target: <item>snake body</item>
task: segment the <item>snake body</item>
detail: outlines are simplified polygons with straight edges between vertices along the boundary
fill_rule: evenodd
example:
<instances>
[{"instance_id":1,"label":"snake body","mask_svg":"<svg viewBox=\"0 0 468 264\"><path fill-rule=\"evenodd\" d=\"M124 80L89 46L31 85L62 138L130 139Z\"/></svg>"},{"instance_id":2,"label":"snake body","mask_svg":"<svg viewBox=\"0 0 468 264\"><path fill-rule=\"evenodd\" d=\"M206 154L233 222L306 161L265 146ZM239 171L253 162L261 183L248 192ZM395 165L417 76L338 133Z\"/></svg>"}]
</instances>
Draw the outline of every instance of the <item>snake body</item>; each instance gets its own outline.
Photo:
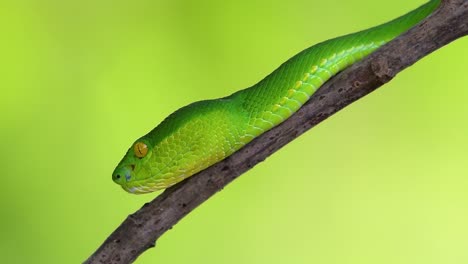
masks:
<instances>
[{"instance_id":1,"label":"snake body","mask_svg":"<svg viewBox=\"0 0 468 264\"><path fill-rule=\"evenodd\" d=\"M195 102L174 112L147 134L135 141L114 171L112 179L130 193L146 193L166 188L198 172L227 157L261 134L284 121L300 108L322 84L342 70L365 57L386 43L410 28L430 14L440 4L440 0L432 0L407 14L382 25L362 31L322 42L304 50L290 59L254 86L237 92L224 98Z\"/></svg>"}]
</instances>

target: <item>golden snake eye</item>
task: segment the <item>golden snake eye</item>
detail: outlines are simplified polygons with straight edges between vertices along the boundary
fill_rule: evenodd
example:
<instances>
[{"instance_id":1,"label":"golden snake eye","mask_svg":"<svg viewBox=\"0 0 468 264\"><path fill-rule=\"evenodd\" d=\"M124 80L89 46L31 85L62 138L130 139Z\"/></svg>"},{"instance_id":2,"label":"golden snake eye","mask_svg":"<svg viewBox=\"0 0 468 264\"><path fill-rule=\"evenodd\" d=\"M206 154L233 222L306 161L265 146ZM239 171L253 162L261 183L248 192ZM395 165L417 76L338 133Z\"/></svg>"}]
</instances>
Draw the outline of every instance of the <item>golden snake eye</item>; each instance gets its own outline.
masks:
<instances>
[{"instance_id":1,"label":"golden snake eye","mask_svg":"<svg viewBox=\"0 0 468 264\"><path fill-rule=\"evenodd\" d=\"M148 149L147 145L141 142L137 142L134 146L134 151L135 155L139 158L141 158L145 157L148 151Z\"/></svg>"}]
</instances>

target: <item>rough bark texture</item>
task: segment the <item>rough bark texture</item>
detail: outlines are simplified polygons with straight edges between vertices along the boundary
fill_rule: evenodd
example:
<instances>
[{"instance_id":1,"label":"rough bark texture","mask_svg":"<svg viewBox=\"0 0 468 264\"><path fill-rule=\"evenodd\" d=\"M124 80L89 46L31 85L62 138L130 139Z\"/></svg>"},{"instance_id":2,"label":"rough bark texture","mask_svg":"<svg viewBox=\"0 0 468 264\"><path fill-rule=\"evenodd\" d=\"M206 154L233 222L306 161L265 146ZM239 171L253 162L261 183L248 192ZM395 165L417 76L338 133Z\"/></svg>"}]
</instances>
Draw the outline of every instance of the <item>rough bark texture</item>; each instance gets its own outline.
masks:
<instances>
[{"instance_id":1,"label":"rough bark texture","mask_svg":"<svg viewBox=\"0 0 468 264\"><path fill-rule=\"evenodd\" d=\"M356 100L366 95L392 79L396 74L417 61L424 56L456 39L468 34L468 0L445 0L435 13L405 34L392 41L365 59L342 72L323 85L300 110L283 123L262 135L228 158L170 188L127 218L104 242L97 250L85 263L131 263L142 253L149 248L154 247L156 240L186 215L233 180L309 129Z\"/></svg>"}]
</instances>

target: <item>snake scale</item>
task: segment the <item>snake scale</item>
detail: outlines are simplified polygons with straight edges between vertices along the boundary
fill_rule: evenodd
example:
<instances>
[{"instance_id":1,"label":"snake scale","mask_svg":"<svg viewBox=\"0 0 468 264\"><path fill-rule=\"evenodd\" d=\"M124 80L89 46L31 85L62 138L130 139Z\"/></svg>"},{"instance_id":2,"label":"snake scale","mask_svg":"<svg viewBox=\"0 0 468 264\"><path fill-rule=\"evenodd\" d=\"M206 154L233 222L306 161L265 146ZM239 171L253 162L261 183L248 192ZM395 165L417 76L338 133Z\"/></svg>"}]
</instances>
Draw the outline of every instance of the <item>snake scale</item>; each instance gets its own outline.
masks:
<instances>
[{"instance_id":1,"label":"snake scale","mask_svg":"<svg viewBox=\"0 0 468 264\"><path fill-rule=\"evenodd\" d=\"M244 146L253 139L287 119L303 105L321 85L339 72L368 55L389 41L403 33L433 12L440 3L440 0L432 0L407 14L379 26L322 42L304 50L287 61L265 78L253 86L223 98L196 102L181 108L170 115L151 131L134 142L114 171L112 176L113 180L129 193L145 193L167 188L227 157Z\"/></svg>"}]
</instances>

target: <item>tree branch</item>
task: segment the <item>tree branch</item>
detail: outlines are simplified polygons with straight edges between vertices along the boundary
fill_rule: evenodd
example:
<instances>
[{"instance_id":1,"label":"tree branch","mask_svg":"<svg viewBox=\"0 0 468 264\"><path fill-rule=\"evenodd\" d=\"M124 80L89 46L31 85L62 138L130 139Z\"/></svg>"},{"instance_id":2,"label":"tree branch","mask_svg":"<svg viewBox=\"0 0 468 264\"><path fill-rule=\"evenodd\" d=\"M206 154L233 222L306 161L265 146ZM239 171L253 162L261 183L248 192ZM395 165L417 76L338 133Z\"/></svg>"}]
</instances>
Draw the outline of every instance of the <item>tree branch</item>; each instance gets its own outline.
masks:
<instances>
[{"instance_id":1,"label":"tree branch","mask_svg":"<svg viewBox=\"0 0 468 264\"><path fill-rule=\"evenodd\" d=\"M387 44L368 57L342 72L323 85L301 109L283 123L260 136L240 150L224 160L204 170L167 190L126 219L105 241L85 263L131 263L142 253L149 248L155 246L156 240L186 215L241 174L245 172L306 131L346 106L368 94L393 78L396 74L417 61L426 55L456 39L468 34L468 0L443 0L441 6L429 17L406 33Z\"/></svg>"}]
</instances>

